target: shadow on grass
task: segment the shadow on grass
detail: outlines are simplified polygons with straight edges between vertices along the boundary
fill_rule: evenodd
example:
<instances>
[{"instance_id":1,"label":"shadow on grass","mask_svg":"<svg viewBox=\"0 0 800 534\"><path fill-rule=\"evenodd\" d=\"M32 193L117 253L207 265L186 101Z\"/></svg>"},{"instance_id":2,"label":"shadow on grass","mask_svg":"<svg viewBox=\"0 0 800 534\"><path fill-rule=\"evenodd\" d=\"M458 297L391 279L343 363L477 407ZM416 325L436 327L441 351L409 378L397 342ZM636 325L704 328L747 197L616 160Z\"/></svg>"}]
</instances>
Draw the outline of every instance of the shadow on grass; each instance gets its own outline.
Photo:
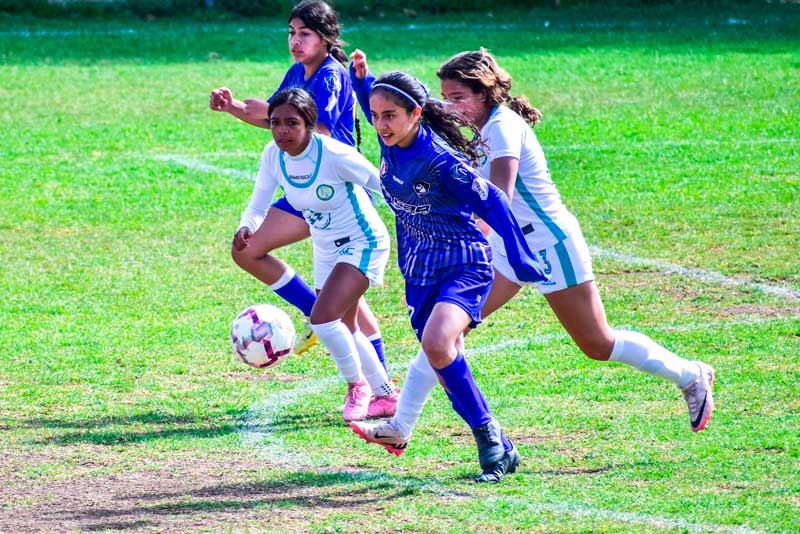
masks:
<instances>
[{"instance_id":1,"label":"shadow on grass","mask_svg":"<svg viewBox=\"0 0 800 534\"><path fill-rule=\"evenodd\" d=\"M240 431L244 411L231 410L202 416L186 416L149 412L131 415L80 419L58 418L33 418L3 421L0 430L10 430L22 428L48 430L53 434L32 441L37 445L71 445L81 443L100 445L114 445L164 439L185 438L214 438ZM285 413L271 417L269 425L252 425L247 428L252 431L279 435L294 433L302 430L338 426L340 419L325 411L297 414Z\"/></svg>"},{"instance_id":2,"label":"shadow on grass","mask_svg":"<svg viewBox=\"0 0 800 534\"><path fill-rule=\"evenodd\" d=\"M138 481L137 486L148 485L155 489L135 493L121 492L104 506L86 506L79 509L55 510L47 514L47 521L79 522L82 530L100 531L106 529L121 530L135 530L149 525L155 528L167 526L163 522L180 522L182 517L200 514L204 527L213 529L215 524L229 520L230 513L273 508L283 510L299 509L304 516L332 510L354 511L361 506L371 510L378 506L385 506L388 501L416 494L418 490L408 484L398 484L388 480L366 481L359 474L335 473L303 473L289 473L283 479L190 487L191 479L180 481L176 489L163 491L163 480L155 478Z\"/></svg>"}]
</instances>

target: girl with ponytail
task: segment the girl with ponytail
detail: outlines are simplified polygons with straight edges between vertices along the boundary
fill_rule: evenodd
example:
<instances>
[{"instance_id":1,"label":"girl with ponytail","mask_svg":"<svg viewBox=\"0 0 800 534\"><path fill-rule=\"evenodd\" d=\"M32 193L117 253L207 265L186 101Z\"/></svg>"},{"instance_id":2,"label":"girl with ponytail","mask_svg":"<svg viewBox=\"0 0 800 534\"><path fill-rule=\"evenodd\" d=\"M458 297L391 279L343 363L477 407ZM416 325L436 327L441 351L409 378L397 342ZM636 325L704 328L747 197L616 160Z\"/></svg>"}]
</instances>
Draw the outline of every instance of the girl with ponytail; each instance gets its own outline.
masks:
<instances>
[{"instance_id":1,"label":"girl with ponytail","mask_svg":"<svg viewBox=\"0 0 800 534\"><path fill-rule=\"evenodd\" d=\"M691 431L697 432L705 429L714 408L713 394L714 368L703 362L687 360L671 352L643 334L610 328L594 278L590 253L577 220L565 206L551 177L541 146L531 128L542 118L525 97L510 97L511 77L485 49L457 54L444 63L438 71L442 93L455 109L461 110L480 131L480 138L486 155L479 169L480 173L505 192L510 200L513 213L522 226L528 244L544 262L551 280L536 286L576 344L587 357L601 361L615 361L674 383L683 393L688 406ZM514 298L526 283L515 275L502 239L493 230L488 236L492 249L495 281L481 313L486 317Z\"/></svg>"},{"instance_id":2,"label":"girl with ponytail","mask_svg":"<svg viewBox=\"0 0 800 534\"><path fill-rule=\"evenodd\" d=\"M518 277L531 282L546 280L535 257L525 244L524 236L500 190L477 174L469 160L478 157L476 147L460 128L470 126L465 117L445 102L432 98L420 81L405 72L389 72L376 78L368 72L365 54L357 50L352 56L351 75L359 102L378 135L381 149L380 177L383 194L395 214L399 265L406 282L405 292L412 328L421 343L421 350L411 363L395 413L391 419L379 424L352 422L351 427L364 441L381 445L392 454L402 454L408 444L413 424L433 387L441 381L454 409L470 427L476 440L481 473L475 481L497 483L519 464L519 454L493 417L464 357L462 332L468 327L475 328L481 320L480 309L490 289L493 276L490 247L473 218L473 213L479 215L501 234Z\"/></svg>"}]
</instances>

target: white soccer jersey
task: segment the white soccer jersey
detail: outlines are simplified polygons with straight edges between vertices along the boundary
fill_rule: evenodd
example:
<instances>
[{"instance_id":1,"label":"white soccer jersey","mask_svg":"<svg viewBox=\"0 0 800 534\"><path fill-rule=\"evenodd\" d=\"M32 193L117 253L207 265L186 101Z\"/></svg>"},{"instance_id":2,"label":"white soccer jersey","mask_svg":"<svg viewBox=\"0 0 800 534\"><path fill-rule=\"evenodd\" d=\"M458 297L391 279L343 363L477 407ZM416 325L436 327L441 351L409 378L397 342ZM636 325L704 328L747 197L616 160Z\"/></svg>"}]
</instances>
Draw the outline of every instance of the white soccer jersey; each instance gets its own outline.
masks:
<instances>
[{"instance_id":1,"label":"white soccer jersey","mask_svg":"<svg viewBox=\"0 0 800 534\"><path fill-rule=\"evenodd\" d=\"M511 207L513 213L527 237L527 240L533 251L539 251L563 240L579 226L577 219L567 210L554 183L551 178L543 151L531 127L516 113L504 105L499 105L493 110L481 131L481 137L485 144L483 149L487 153L479 168L480 174L489 180L491 161L504 157L511 157L520 161ZM498 243L502 248L502 241L493 232L489 239L494 249Z\"/></svg>"},{"instance_id":2,"label":"white soccer jersey","mask_svg":"<svg viewBox=\"0 0 800 534\"><path fill-rule=\"evenodd\" d=\"M293 157L279 149L273 141L266 146L262 154L252 198L241 218L240 227L246 226L253 232L260 226L278 187L281 187L288 201L301 212L309 225L315 253L331 253L341 248L344 243L363 240L381 247L388 247L388 232L364 188L380 191L379 171L354 148L329 137L313 134L308 146L300 155Z\"/></svg>"}]
</instances>

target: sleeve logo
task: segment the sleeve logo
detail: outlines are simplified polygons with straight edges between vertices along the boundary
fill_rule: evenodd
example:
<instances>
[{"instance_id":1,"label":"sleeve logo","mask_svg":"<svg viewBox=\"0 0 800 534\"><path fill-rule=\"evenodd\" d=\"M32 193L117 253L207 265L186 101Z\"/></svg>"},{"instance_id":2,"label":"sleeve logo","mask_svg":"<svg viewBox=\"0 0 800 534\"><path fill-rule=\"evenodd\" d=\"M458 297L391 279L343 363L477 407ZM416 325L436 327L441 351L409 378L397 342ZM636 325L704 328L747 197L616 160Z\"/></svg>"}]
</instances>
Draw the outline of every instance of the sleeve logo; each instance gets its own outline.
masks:
<instances>
[{"instance_id":1,"label":"sleeve logo","mask_svg":"<svg viewBox=\"0 0 800 534\"><path fill-rule=\"evenodd\" d=\"M452 178L459 182L464 183L469 183L473 177L472 173L463 165L458 163L451 168L450 173Z\"/></svg>"},{"instance_id":2,"label":"sleeve logo","mask_svg":"<svg viewBox=\"0 0 800 534\"><path fill-rule=\"evenodd\" d=\"M481 200L485 201L488 197L488 185L486 181L482 178L476 177L472 183L472 190L477 193Z\"/></svg>"}]
</instances>

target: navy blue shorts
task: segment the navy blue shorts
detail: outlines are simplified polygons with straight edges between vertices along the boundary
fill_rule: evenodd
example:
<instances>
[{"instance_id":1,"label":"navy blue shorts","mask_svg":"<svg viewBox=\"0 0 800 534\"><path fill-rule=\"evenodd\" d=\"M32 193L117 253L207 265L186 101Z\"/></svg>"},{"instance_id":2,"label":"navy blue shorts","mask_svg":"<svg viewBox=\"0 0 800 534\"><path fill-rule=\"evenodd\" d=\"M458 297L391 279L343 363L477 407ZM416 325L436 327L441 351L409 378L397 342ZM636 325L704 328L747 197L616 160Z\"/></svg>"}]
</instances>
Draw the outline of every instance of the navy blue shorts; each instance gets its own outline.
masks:
<instances>
[{"instance_id":1,"label":"navy blue shorts","mask_svg":"<svg viewBox=\"0 0 800 534\"><path fill-rule=\"evenodd\" d=\"M281 197L272 203L271 207L279 209L297 217L304 220L303 213L293 207L285 197ZM364 188L370 199L370 200L374 205L374 200L372 192L368 189Z\"/></svg>"},{"instance_id":2,"label":"navy blue shorts","mask_svg":"<svg viewBox=\"0 0 800 534\"><path fill-rule=\"evenodd\" d=\"M272 203L271 207L279 209L297 217L301 219L305 220L301 212L295 209L289 202L285 197L281 197Z\"/></svg>"},{"instance_id":3,"label":"navy blue shorts","mask_svg":"<svg viewBox=\"0 0 800 534\"><path fill-rule=\"evenodd\" d=\"M491 266L487 265L469 265L469 270L455 272L436 284L422 286L406 284L406 298L412 327L419 341L436 302L450 302L462 308L471 318L470 328L475 328L481 321L481 310L490 291L494 276L494 272Z\"/></svg>"}]
</instances>

